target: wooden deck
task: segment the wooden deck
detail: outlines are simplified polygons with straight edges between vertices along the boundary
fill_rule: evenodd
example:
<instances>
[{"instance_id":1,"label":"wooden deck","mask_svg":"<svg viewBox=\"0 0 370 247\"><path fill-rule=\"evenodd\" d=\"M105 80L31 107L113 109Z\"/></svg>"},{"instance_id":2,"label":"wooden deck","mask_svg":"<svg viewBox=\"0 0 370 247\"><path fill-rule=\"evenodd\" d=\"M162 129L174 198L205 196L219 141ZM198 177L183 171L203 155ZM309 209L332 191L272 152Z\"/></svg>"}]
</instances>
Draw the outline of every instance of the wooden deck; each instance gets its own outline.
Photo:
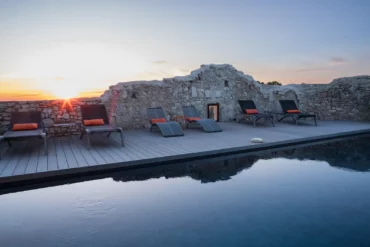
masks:
<instances>
[{"instance_id":1,"label":"wooden deck","mask_svg":"<svg viewBox=\"0 0 370 247\"><path fill-rule=\"evenodd\" d=\"M206 133L198 129L185 130L185 136L179 137L163 138L159 132L144 130L125 131L125 147L120 146L119 137L113 134L109 139L102 135L92 135L92 149L87 151L86 140L80 141L76 135L70 142L63 138L49 138L48 155L44 155L43 150L42 140L34 140L14 142L11 148L5 143L1 144L0 149L2 156L0 163L0 184L64 175L77 174L82 174L131 166L140 166L163 162L173 162L185 159L226 154L234 152L249 151L257 149L266 149L286 145L293 145L306 142L318 141L349 136L355 134L370 134L370 123L338 121L321 121L317 127L310 125L278 124L276 127L264 126L263 125L255 127L247 123L220 123L224 132L214 133ZM265 144L254 144L249 141L254 137L264 138Z\"/></svg>"}]
</instances>

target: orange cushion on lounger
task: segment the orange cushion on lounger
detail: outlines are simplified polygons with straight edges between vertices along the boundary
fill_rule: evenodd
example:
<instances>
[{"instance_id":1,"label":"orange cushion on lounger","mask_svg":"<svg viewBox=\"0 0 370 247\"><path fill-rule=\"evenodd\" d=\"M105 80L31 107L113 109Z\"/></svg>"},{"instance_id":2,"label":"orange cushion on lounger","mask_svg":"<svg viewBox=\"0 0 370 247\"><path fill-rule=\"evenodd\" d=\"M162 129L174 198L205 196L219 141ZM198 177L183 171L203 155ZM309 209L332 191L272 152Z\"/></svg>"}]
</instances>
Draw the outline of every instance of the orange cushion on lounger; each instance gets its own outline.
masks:
<instances>
[{"instance_id":1,"label":"orange cushion on lounger","mask_svg":"<svg viewBox=\"0 0 370 247\"><path fill-rule=\"evenodd\" d=\"M93 119L89 120L85 120L83 121L85 126L95 126L104 125L104 120L102 119Z\"/></svg>"},{"instance_id":2,"label":"orange cushion on lounger","mask_svg":"<svg viewBox=\"0 0 370 247\"><path fill-rule=\"evenodd\" d=\"M247 109L245 110L246 114L258 114L258 110L256 109Z\"/></svg>"},{"instance_id":3,"label":"orange cushion on lounger","mask_svg":"<svg viewBox=\"0 0 370 247\"><path fill-rule=\"evenodd\" d=\"M297 109L295 110L287 110L287 113L299 113L301 112Z\"/></svg>"},{"instance_id":4,"label":"orange cushion on lounger","mask_svg":"<svg viewBox=\"0 0 370 247\"><path fill-rule=\"evenodd\" d=\"M186 117L186 120L189 121L196 121L202 119L199 117Z\"/></svg>"},{"instance_id":5,"label":"orange cushion on lounger","mask_svg":"<svg viewBox=\"0 0 370 247\"><path fill-rule=\"evenodd\" d=\"M24 123L22 124L14 124L12 130L14 131L31 130L36 130L38 128L38 124L36 123Z\"/></svg>"},{"instance_id":6,"label":"orange cushion on lounger","mask_svg":"<svg viewBox=\"0 0 370 247\"><path fill-rule=\"evenodd\" d=\"M166 122L166 119L164 118L154 118L156 119L151 119L151 122L152 124L157 123L161 123Z\"/></svg>"}]
</instances>

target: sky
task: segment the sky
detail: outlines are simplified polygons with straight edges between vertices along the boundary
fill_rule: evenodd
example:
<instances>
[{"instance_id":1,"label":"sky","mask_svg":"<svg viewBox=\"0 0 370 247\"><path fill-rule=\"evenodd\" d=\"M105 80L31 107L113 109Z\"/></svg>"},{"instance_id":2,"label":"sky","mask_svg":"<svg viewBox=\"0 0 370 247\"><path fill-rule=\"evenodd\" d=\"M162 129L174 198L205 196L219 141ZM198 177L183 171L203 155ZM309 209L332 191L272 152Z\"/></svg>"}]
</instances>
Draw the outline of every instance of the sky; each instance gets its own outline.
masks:
<instances>
[{"instance_id":1,"label":"sky","mask_svg":"<svg viewBox=\"0 0 370 247\"><path fill-rule=\"evenodd\" d=\"M111 0L99 1L57 0L0 0L0 100L24 100L99 95L111 85L124 81L161 79L187 74L205 64L229 64L260 81L266 82L276 80L284 84L299 83L329 83L334 79L340 77L370 74L370 1L366 0L254 0Z\"/></svg>"}]
</instances>

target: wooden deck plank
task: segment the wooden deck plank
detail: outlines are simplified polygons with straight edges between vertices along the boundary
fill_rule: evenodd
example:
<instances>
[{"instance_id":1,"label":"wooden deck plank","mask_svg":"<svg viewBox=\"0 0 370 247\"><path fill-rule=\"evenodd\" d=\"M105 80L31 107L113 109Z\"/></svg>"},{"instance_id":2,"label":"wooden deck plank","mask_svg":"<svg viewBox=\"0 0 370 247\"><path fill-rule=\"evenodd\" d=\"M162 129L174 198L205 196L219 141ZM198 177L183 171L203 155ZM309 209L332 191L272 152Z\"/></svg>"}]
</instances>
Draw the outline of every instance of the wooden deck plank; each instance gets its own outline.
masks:
<instances>
[{"instance_id":1,"label":"wooden deck plank","mask_svg":"<svg viewBox=\"0 0 370 247\"><path fill-rule=\"evenodd\" d=\"M35 147L31 145L26 145L30 147L23 150L22 150L19 161L13 172L13 175L21 175L25 173L27 166L29 162L30 156L33 151L34 148L35 150ZM30 164L31 167L36 169L37 163L32 163L34 164Z\"/></svg>"},{"instance_id":2,"label":"wooden deck plank","mask_svg":"<svg viewBox=\"0 0 370 247\"><path fill-rule=\"evenodd\" d=\"M87 145L84 141L79 139L80 138L76 138L75 141L75 142L78 146L80 148L81 152L86 152L90 154L91 154L92 157L96 162L95 166L96 165L100 165L105 164L108 162L103 158L100 153L98 153L96 148L92 147L91 147L90 151L88 148L87 150ZM91 165L95 165L93 163L93 161Z\"/></svg>"},{"instance_id":3,"label":"wooden deck plank","mask_svg":"<svg viewBox=\"0 0 370 247\"><path fill-rule=\"evenodd\" d=\"M167 156L176 154L177 153L172 150L173 149L169 149L165 150L152 143L146 143L139 139L139 138L134 141L130 142L132 143L137 145L141 147L145 146L149 147L146 150L146 151L151 152L153 152L159 157ZM127 141L129 142L132 140Z\"/></svg>"},{"instance_id":4,"label":"wooden deck plank","mask_svg":"<svg viewBox=\"0 0 370 247\"><path fill-rule=\"evenodd\" d=\"M0 161L0 177L2 173L11 160L14 154L14 149L10 148L6 150L8 151L7 152L3 154L2 159Z\"/></svg>"},{"instance_id":5,"label":"wooden deck plank","mask_svg":"<svg viewBox=\"0 0 370 247\"><path fill-rule=\"evenodd\" d=\"M74 168L79 167L76 159L72 150L70 146L70 142L68 141L60 141L60 143L64 152L68 166L68 168Z\"/></svg>"},{"instance_id":6,"label":"wooden deck plank","mask_svg":"<svg viewBox=\"0 0 370 247\"><path fill-rule=\"evenodd\" d=\"M34 146L30 155L30 157L28 161L27 167L25 171L25 174L34 173L37 171L39 157L41 148L37 147Z\"/></svg>"},{"instance_id":7,"label":"wooden deck plank","mask_svg":"<svg viewBox=\"0 0 370 247\"><path fill-rule=\"evenodd\" d=\"M48 155L45 155L45 154L42 148L39 149L39 153L37 165L37 169L36 172L46 172L48 169L48 156L50 151L49 144L48 147Z\"/></svg>"},{"instance_id":8,"label":"wooden deck plank","mask_svg":"<svg viewBox=\"0 0 370 247\"><path fill-rule=\"evenodd\" d=\"M47 141L49 141L48 147L47 164L47 171L59 170L58 169L58 164L56 150L55 143L53 138L51 138Z\"/></svg>"},{"instance_id":9,"label":"wooden deck plank","mask_svg":"<svg viewBox=\"0 0 370 247\"><path fill-rule=\"evenodd\" d=\"M55 149L57 160L58 168L59 170L64 169L68 169L69 167L67 161L66 156L63 149L61 142L59 140L53 139L53 141L55 145Z\"/></svg>"},{"instance_id":10,"label":"wooden deck plank","mask_svg":"<svg viewBox=\"0 0 370 247\"><path fill-rule=\"evenodd\" d=\"M127 146L131 147L137 151L137 152L141 154L145 157L148 158L156 157L160 157L164 156L160 154L152 149L150 145L146 145L146 147L147 148L143 149L143 145L139 145L141 144L136 141L135 142L130 140L127 141Z\"/></svg>"},{"instance_id":11,"label":"wooden deck plank","mask_svg":"<svg viewBox=\"0 0 370 247\"><path fill-rule=\"evenodd\" d=\"M98 164L89 151L84 148L80 148L82 147L78 144L82 143L77 138L74 138L72 144L71 142L71 147L79 166L79 167L96 165Z\"/></svg>"},{"instance_id":12,"label":"wooden deck plank","mask_svg":"<svg viewBox=\"0 0 370 247\"><path fill-rule=\"evenodd\" d=\"M20 153L13 150L14 154L11 157L7 165L1 174L0 177L11 176L13 173L15 169L18 164L19 161L22 156Z\"/></svg>"},{"instance_id":13,"label":"wooden deck plank","mask_svg":"<svg viewBox=\"0 0 370 247\"><path fill-rule=\"evenodd\" d=\"M124 162L125 160L115 152L113 152L111 148L109 146L104 150L117 162Z\"/></svg>"}]
</instances>

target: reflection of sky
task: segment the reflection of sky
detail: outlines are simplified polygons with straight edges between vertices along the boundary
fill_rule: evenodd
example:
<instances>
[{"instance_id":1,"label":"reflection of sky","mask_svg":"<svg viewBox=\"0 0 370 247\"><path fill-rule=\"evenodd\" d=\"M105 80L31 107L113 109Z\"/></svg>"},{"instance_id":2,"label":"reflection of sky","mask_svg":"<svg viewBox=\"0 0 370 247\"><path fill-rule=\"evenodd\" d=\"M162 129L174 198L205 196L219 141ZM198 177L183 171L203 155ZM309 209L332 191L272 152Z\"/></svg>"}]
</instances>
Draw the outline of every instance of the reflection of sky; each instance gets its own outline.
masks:
<instances>
[{"instance_id":1,"label":"reflection of sky","mask_svg":"<svg viewBox=\"0 0 370 247\"><path fill-rule=\"evenodd\" d=\"M18 84L26 90L36 90L39 94L41 89L53 92L57 91L60 84L73 86L76 91L100 91L119 81L145 79L160 79L185 74L202 64L215 63L228 63L262 81L278 80L284 83L319 82L330 82L333 78L370 73L370 35L368 31L370 2L365 0L351 1L346 0L306 1L245 1L233 0L229 1L161 0L155 2L149 1L59 1L26 0L22 1L0 1L0 55L0 84L3 95L18 92L14 84Z\"/></svg>"},{"instance_id":2,"label":"reflection of sky","mask_svg":"<svg viewBox=\"0 0 370 247\"><path fill-rule=\"evenodd\" d=\"M277 244L282 242L286 246L305 246L345 246L350 242L354 247L360 240L364 244L370 243L368 237L370 217L369 211L370 173L356 173L330 167L326 162L275 159L273 160L260 160L249 169L243 171L229 180L203 184L198 181L187 178L167 179L163 178L137 182L114 182L111 178L4 195L0 196L0 235L3 246L52 246L57 243L61 246L123 246L208 246L245 246L245 241L254 246L261 246L267 242Z\"/></svg>"}]
</instances>

